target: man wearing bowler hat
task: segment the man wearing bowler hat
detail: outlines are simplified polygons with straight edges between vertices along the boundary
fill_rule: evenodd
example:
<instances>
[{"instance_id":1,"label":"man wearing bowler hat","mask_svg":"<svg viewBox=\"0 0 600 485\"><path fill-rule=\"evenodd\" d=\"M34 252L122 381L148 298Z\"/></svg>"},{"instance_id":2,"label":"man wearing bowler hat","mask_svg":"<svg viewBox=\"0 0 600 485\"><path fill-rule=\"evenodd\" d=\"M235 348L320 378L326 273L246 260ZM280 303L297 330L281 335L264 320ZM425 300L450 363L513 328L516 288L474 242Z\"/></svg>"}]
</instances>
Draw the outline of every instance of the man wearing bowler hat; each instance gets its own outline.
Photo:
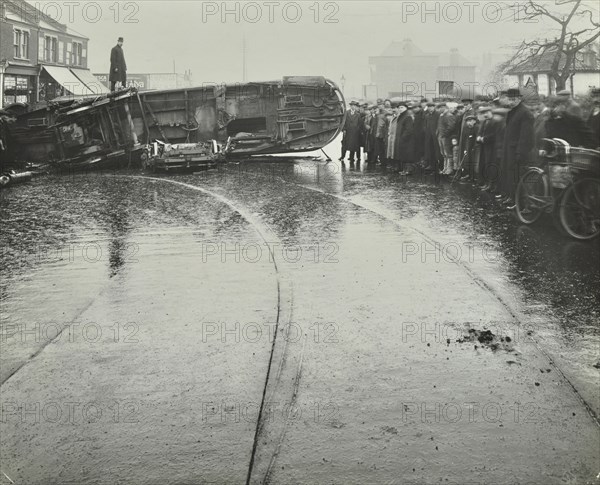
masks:
<instances>
[{"instance_id":1,"label":"man wearing bowler hat","mask_svg":"<svg viewBox=\"0 0 600 485\"><path fill-rule=\"evenodd\" d=\"M531 159L534 142L533 124L534 119L532 114L522 101L522 95L519 89L509 89L501 94L501 103L510 109L506 116L502 164L500 174L506 199L504 201L512 211L514 207L515 193L521 170L527 167Z\"/></svg>"},{"instance_id":2,"label":"man wearing bowler hat","mask_svg":"<svg viewBox=\"0 0 600 485\"><path fill-rule=\"evenodd\" d=\"M394 141L394 153L393 157L398 165L398 169L401 175L411 175L409 164L413 163L414 149L414 122L409 110L409 105L405 102L400 102L398 106L398 117L396 123L396 133Z\"/></svg>"},{"instance_id":3,"label":"man wearing bowler hat","mask_svg":"<svg viewBox=\"0 0 600 485\"><path fill-rule=\"evenodd\" d=\"M123 89L126 85L126 73L127 69L123 51L122 49L123 41L123 37L119 37L116 45L111 49L110 66L110 71L109 78L111 91L115 91L116 83L119 83Z\"/></svg>"},{"instance_id":4,"label":"man wearing bowler hat","mask_svg":"<svg viewBox=\"0 0 600 485\"><path fill-rule=\"evenodd\" d=\"M350 151L349 158L351 163L354 163L355 157L356 156L360 162L360 143L361 121L361 116L358 110L358 102L353 100L349 104L350 108L346 114L346 118L343 130L342 153L342 157L339 159L343 162L346 151Z\"/></svg>"}]
</instances>

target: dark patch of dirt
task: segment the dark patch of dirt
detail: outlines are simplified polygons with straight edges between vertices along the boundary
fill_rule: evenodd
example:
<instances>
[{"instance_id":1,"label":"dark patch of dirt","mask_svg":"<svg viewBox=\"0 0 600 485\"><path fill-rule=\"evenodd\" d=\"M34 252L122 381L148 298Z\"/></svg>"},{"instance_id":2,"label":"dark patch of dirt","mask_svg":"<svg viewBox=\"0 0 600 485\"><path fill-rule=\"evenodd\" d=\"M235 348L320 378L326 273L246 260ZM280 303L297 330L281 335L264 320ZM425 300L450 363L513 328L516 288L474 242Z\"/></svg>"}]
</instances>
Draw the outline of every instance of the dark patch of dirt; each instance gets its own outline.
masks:
<instances>
[{"instance_id":1,"label":"dark patch of dirt","mask_svg":"<svg viewBox=\"0 0 600 485\"><path fill-rule=\"evenodd\" d=\"M479 330L471 328L472 329L468 329L468 334L461 337L456 340L457 343L477 343L480 345L474 345L474 349L476 350L480 347L484 348L488 348L493 351L504 350L511 353L514 349L511 344L512 340L510 337L500 337L497 335L493 334L491 330Z\"/></svg>"}]
</instances>

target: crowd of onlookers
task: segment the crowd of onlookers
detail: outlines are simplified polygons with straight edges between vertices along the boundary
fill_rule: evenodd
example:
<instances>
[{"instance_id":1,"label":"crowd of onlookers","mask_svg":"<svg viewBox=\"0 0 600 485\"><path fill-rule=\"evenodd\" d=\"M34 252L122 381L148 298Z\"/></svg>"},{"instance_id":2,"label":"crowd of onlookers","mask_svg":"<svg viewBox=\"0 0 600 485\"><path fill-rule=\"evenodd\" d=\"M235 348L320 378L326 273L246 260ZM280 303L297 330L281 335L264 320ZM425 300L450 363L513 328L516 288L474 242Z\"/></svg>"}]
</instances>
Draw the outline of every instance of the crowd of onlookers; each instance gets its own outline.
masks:
<instances>
[{"instance_id":1,"label":"crowd of onlookers","mask_svg":"<svg viewBox=\"0 0 600 485\"><path fill-rule=\"evenodd\" d=\"M600 149L600 90L594 89L584 103L579 103L565 90L550 98L544 98L509 88L494 99L482 100L462 99L460 103L455 101L431 101L423 98L418 102L385 99L378 99L376 104L351 102L346 116L340 161L344 162L348 151L350 164L361 162L361 150L368 165L380 165L403 175L410 175L418 170L449 176L463 184L470 183L490 193L509 207L513 207L516 188L521 173L527 167L536 164L544 138L560 138L573 146Z\"/></svg>"}]
</instances>

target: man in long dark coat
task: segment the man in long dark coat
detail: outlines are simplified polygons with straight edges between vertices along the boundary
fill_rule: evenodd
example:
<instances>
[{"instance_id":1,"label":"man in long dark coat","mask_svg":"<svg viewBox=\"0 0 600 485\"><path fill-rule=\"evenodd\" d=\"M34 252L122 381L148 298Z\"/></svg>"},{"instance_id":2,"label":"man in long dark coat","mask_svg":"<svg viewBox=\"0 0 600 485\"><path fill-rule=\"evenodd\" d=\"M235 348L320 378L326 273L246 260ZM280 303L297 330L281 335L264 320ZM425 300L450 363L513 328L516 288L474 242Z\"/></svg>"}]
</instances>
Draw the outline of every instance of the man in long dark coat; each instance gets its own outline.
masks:
<instances>
[{"instance_id":1,"label":"man in long dark coat","mask_svg":"<svg viewBox=\"0 0 600 485\"><path fill-rule=\"evenodd\" d=\"M466 124L467 117L476 114L472 104L473 100L469 98L466 98L461 101L464 110L462 115L460 119L460 123L457 127L458 137L458 141L459 153L462 155L466 149L466 144L468 141L468 136L464 134L464 128Z\"/></svg>"},{"instance_id":2,"label":"man in long dark coat","mask_svg":"<svg viewBox=\"0 0 600 485\"><path fill-rule=\"evenodd\" d=\"M378 106L377 121L375 130L376 158L378 159L380 164L385 165L386 161L387 126L388 124L386 112L383 104Z\"/></svg>"},{"instance_id":3,"label":"man in long dark coat","mask_svg":"<svg viewBox=\"0 0 600 485\"><path fill-rule=\"evenodd\" d=\"M123 42L123 38L119 36L117 44L111 49L110 64L110 71L109 78L111 91L115 91L116 83L120 82L123 89L126 85L126 73L127 69L123 51L122 48Z\"/></svg>"},{"instance_id":4,"label":"man in long dark coat","mask_svg":"<svg viewBox=\"0 0 600 485\"><path fill-rule=\"evenodd\" d=\"M493 155L494 162L486 164L490 172L491 184L490 192L499 200L506 198L504 183L503 159L506 123L506 116L509 110L505 108L496 107L492 111L495 128Z\"/></svg>"},{"instance_id":5,"label":"man in long dark coat","mask_svg":"<svg viewBox=\"0 0 600 485\"><path fill-rule=\"evenodd\" d=\"M398 161L395 157L395 150L396 146L395 142L397 131L397 123L399 114L399 110L397 105L395 102L392 109L392 115L389 119L388 126L388 134L386 152L386 157L388 162L394 165L398 165Z\"/></svg>"},{"instance_id":6,"label":"man in long dark coat","mask_svg":"<svg viewBox=\"0 0 600 485\"><path fill-rule=\"evenodd\" d=\"M491 107L487 106L481 106L478 111L481 115L483 119L479 128L477 138L477 142L480 146L479 157L479 165L478 180L482 190L490 190L493 182L495 168L494 164L495 160L495 138L497 129L496 122L493 118Z\"/></svg>"},{"instance_id":7,"label":"man in long dark coat","mask_svg":"<svg viewBox=\"0 0 600 485\"><path fill-rule=\"evenodd\" d=\"M414 123L412 117L408 111L407 103L401 102L398 108L398 117L396 123L396 135L394 141L394 158L398 163L401 175L410 175L408 170L408 165L414 161Z\"/></svg>"},{"instance_id":8,"label":"man in long dark coat","mask_svg":"<svg viewBox=\"0 0 600 485\"><path fill-rule=\"evenodd\" d=\"M358 103L355 101L350 101L350 108L346 115L346 118L343 131L344 135L344 149L350 152L349 157L350 162L353 163L356 157L360 162L360 135L362 127L361 116L357 109Z\"/></svg>"},{"instance_id":9,"label":"man in long dark coat","mask_svg":"<svg viewBox=\"0 0 600 485\"><path fill-rule=\"evenodd\" d=\"M531 161L532 155L532 150L534 146L533 115L522 101L522 96L519 89L510 89L505 92L501 98L506 106L511 108L506 117L506 125L504 138L503 157L503 166L507 203L511 202L510 209L514 207L515 194L521 170L527 167Z\"/></svg>"},{"instance_id":10,"label":"man in long dark coat","mask_svg":"<svg viewBox=\"0 0 600 485\"><path fill-rule=\"evenodd\" d=\"M414 126L414 148L413 161L416 163L420 163L424 161L425 145L425 121L424 112L421 106L416 103L412 110Z\"/></svg>"},{"instance_id":11,"label":"man in long dark coat","mask_svg":"<svg viewBox=\"0 0 600 485\"><path fill-rule=\"evenodd\" d=\"M477 134L479 129L477 116L474 114L465 115L465 122L461 132L461 142L460 146L463 151L459 154L462 161L462 171L464 175L461 179L461 183L465 183L470 182L474 184L476 179L476 172L478 157L478 146L476 143Z\"/></svg>"},{"instance_id":12,"label":"man in long dark coat","mask_svg":"<svg viewBox=\"0 0 600 485\"><path fill-rule=\"evenodd\" d=\"M425 169L433 171L437 174L440 156L439 149L439 145L436 132L437 128L438 118L439 116L435 109L435 103L431 102L428 102L424 117L424 157L426 165Z\"/></svg>"},{"instance_id":13,"label":"man in long dark coat","mask_svg":"<svg viewBox=\"0 0 600 485\"><path fill-rule=\"evenodd\" d=\"M378 110L376 105L372 105L368 108L370 112L367 123L366 121L367 135L366 148L365 148L367 155L367 160L373 167L377 161L376 136L377 126L377 114Z\"/></svg>"},{"instance_id":14,"label":"man in long dark coat","mask_svg":"<svg viewBox=\"0 0 600 485\"><path fill-rule=\"evenodd\" d=\"M368 118L370 116L370 112L368 109L368 103L365 102L359 105L359 112L361 119L360 131L359 140L359 145L365 157L365 161L368 158L367 153ZM357 161L360 162L361 160L361 153L359 152Z\"/></svg>"}]
</instances>

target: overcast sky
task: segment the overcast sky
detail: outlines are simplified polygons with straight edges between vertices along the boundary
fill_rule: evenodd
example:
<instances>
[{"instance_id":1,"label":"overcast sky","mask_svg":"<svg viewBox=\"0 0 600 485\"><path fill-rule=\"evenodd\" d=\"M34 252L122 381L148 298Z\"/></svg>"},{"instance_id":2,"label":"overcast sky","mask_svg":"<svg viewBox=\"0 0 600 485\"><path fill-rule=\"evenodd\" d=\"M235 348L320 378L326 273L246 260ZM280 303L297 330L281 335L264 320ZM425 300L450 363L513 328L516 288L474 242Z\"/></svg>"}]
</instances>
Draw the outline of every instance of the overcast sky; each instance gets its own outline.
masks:
<instances>
[{"instance_id":1,"label":"overcast sky","mask_svg":"<svg viewBox=\"0 0 600 485\"><path fill-rule=\"evenodd\" d=\"M391 41L409 38L425 52L447 51L456 46L465 57L479 63L484 52L501 52L507 44L548 33L549 23L525 23L510 10L498 21L498 2L476 1L345 1L327 2L301 1L211 2L191 0L185 1L143 1L53 2L31 2L45 6L46 13L56 18L56 5L60 7L60 21L89 38L89 66L92 72L108 72L109 54L119 35L125 38L124 48L129 73L173 72L173 62L178 73L191 69L195 83L212 82L234 82L242 80L242 38L246 39L247 80L278 79L285 75L324 75L339 83L341 76L345 77L347 95L359 95L361 85L370 81L368 57L380 54ZM569 6L555 6L556 0L550 0L544 3L558 12Z\"/></svg>"}]
</instances>

